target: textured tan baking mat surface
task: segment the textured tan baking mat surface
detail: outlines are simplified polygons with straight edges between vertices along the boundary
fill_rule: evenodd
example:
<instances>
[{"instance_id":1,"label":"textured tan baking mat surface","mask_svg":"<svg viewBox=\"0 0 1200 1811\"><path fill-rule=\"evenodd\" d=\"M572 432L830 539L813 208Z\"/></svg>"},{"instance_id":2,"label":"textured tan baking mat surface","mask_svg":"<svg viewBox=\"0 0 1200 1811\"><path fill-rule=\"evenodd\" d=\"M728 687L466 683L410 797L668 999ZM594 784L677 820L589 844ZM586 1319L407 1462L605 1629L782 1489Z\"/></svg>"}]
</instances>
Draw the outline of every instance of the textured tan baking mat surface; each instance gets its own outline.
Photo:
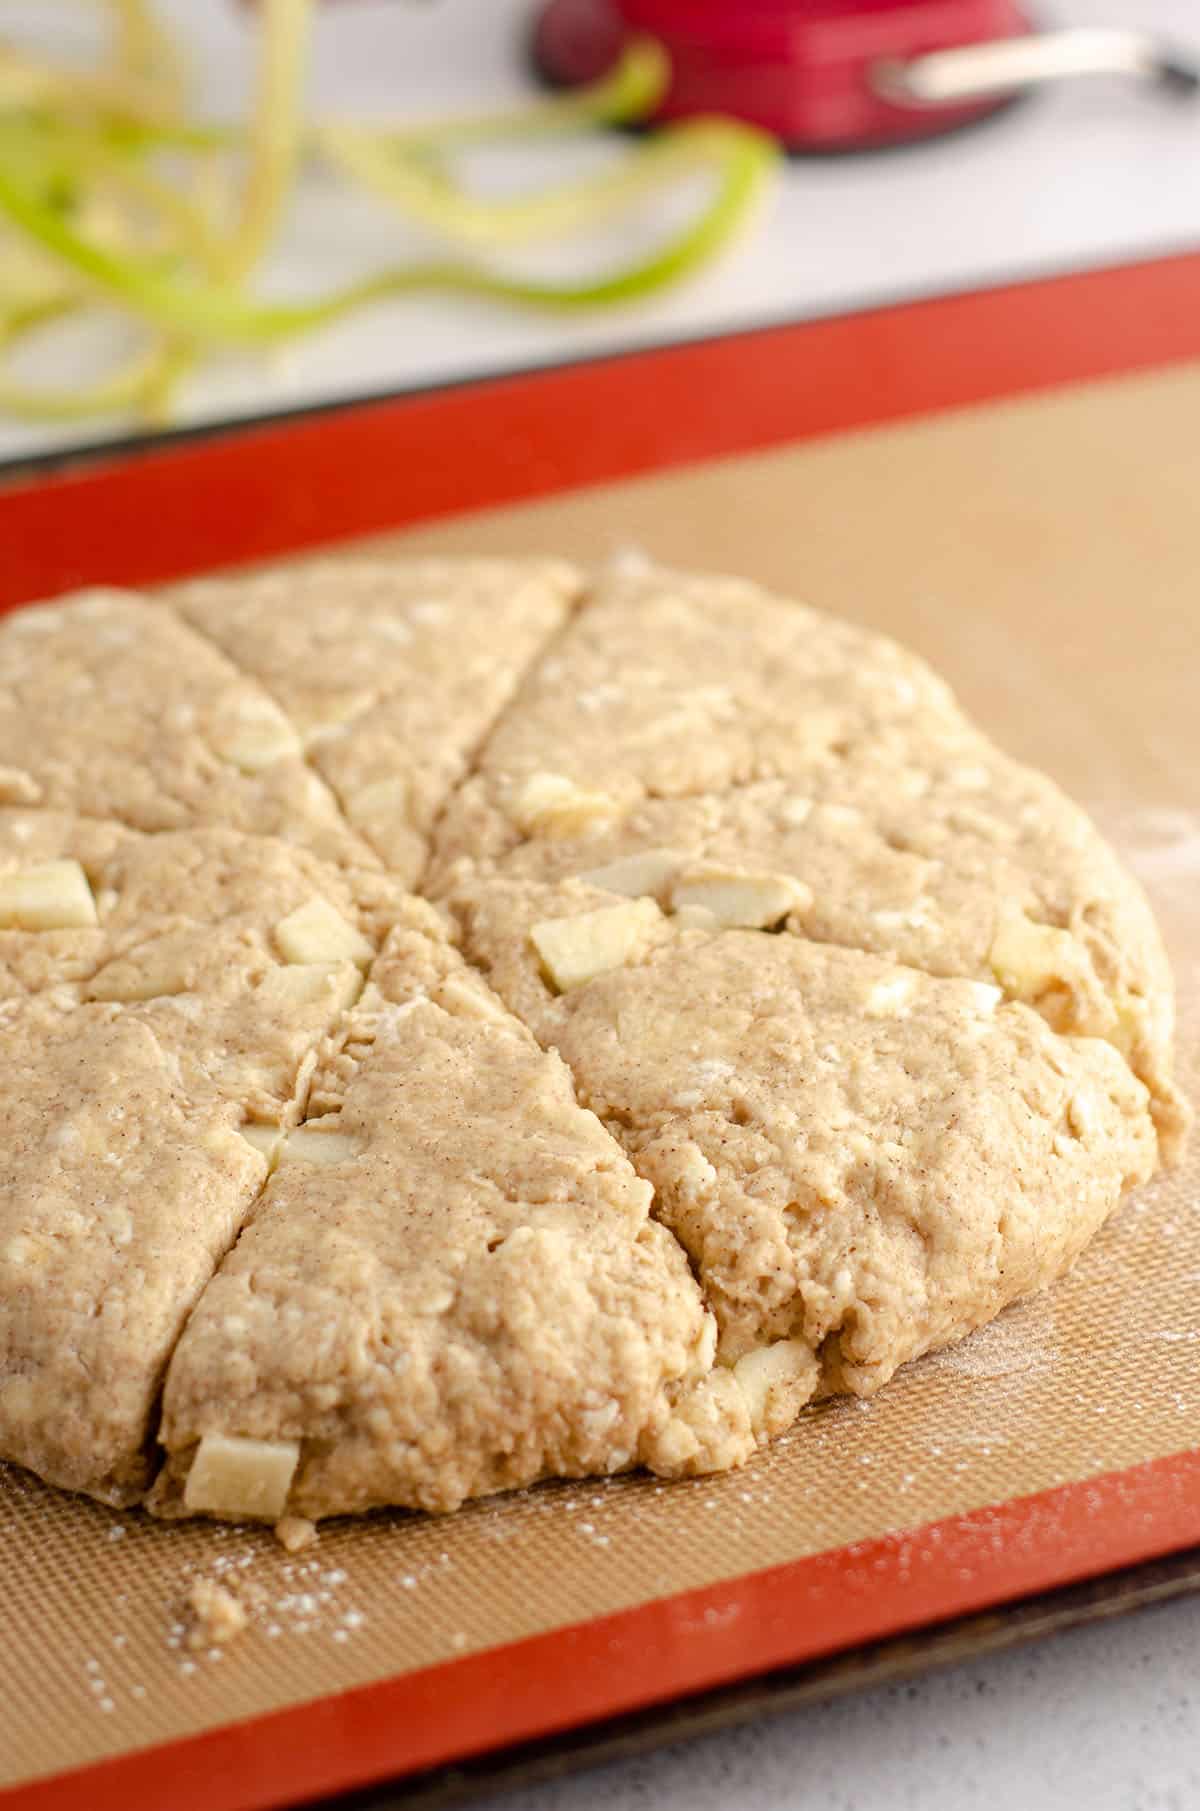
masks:
<instances>
[{"instance_id":1,"label":"textured tan baking mat surface","mask_svg":"<svg viewBox=\"0 0 1200 1811\"><path fill-rule=\"evenodd\" d=\"M266 1532L163 1525L66 1498L0 1465L0 1786L387 1676L670 1593L1194 1446L1200 1441L1200 1139L1186 1169L1135 1197L1059 1289L1012 1312L958 1349L915 1364L870 1406L839 1402L810 1411L783 1445L738 1475L666 1486L642 1479L547 1487L437 1521L395 1515L327 1525L317 1546L289 1559ZM1008 749L1047 769L1090 807L1149 887L1169 940L1180 990L1183 1079L1195 1097L1200 1026L1200 536L1200 369L1179 370L657 477L421 531L395 544L423 550L548 550L590 558L633 543L661 559L745 573L906 639L945 671L968 706ZM223 1652L193 1654L180 1642L179 1605L197 1575L224 1578L255 1596L250 1628Z\"/></svg>"}]
</instances>

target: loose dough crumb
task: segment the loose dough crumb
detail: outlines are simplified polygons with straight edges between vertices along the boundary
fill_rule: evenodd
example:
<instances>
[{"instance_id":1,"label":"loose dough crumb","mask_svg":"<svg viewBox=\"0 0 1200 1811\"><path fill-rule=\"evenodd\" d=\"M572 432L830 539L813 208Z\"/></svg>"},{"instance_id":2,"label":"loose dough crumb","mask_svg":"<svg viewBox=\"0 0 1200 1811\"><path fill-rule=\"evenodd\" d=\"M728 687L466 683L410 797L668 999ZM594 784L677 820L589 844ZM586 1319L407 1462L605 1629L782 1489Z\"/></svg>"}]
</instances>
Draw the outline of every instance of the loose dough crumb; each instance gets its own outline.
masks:
<instances>
[{"instance_id":1,"label":"loose dough crumb","mask_svg":"<svg viewBox=\"0 0 1200 1811\"><path fill-rule=\"evenodd\" d=\"M318 1532L315 1523L303 1517L285 1516L275 1524L274 1531L276 1540L290 1553L297 1553L314 1545L318 1539Z\"/></svg>"},{"instance_id":2,"label":"loose dough crumb","mask_svg":"<svg viewBox=\"0 0 1200 1811\"><path fill-rule=\"evenodd\" d=\"M232 1641L246 1628L248 1619L244 1605L227 1587L211 1579L200 1578L193 1583L188 1592L186 1602L192 1620L186 1638L186 1645L193 1652L204 1652Z\"/></svg>"}]
</instances>

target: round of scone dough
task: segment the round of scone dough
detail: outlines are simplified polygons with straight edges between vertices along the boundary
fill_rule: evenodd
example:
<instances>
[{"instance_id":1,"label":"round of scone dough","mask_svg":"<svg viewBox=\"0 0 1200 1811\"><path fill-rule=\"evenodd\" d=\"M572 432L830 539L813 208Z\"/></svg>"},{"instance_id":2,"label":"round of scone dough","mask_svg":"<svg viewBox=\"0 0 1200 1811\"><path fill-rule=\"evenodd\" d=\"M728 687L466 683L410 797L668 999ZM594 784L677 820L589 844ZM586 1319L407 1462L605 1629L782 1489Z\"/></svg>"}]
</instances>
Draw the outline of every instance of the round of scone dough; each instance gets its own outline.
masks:
<instances>
[{"instance_id":1,"label":"round of scone dough","mask_svg":"<svg viewBox=\"0 0 1200 1811\"><path fill-rule=\"evenodd\" d=\"M738 1466L826 1392L874 1393L910 1358L959 1338L1063 1273L1131 1189L1179 1154L1189 1115L1172 1079L1172 976L1146 899L1083 813L1046 780L988 744L927 665L894 644L738 580L629 568L592 577L544 560L341 563L187 588L160 602L106 591L16 613L0 626L0 1099L10 1136L0 1174L0 1454L56 1483L166 1516L309 1520L391 1504L436 1511L546 1477L603 1475L642 1465L668 1477Z\"/></svg>"}]
</instances>

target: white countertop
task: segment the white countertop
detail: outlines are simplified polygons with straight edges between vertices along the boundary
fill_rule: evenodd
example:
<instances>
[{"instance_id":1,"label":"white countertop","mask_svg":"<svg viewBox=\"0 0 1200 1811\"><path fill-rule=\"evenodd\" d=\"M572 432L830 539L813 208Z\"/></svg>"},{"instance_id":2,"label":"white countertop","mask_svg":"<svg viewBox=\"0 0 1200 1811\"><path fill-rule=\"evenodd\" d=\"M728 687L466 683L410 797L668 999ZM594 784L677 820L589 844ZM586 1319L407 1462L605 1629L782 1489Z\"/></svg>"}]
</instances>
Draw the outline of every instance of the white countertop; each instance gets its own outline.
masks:
<instances>
[{"instance_id":1,"label":"white countertop","mask_svg":"<svg viewBox=\"0 0 1200 1811\"><path fill-rule=\"evenodd\" d=\"M1200 106L1107 79L1046 92L970 132L899 152L789 161L755 230L721 263L685 287L626 311L563 320L451 296L422 297L380 305L310 339L273 364L232 355L209 363L180 396L179 419L200 422L301 406L309 402L416 386L737 327L1200 245ZM313 60L312 101L317 112L380 118L501 104L536 90L526 59L531 0L340 0L322 11ZM272 295L310 293L428 248L388 211L315 175L305 181L262 282ZM249 73L253 12L228 0L158 0L194 44L201 107L224 114L243 105ZM1043 0L1037 10L1047 23L1141 23L1200 46L1200 9L1195 0ZM627 141L605 134L591 148L509 152L492 180L523 183L561 176L568 159L626 155ZM0 423L0 460L111 434L117 424L49 429ZM88 9L46 6L45 0L6 0L4 31L79 32ZM43 379L70 384L83 369L81 337L66 327L47 335L39 366Z\"/></svg>"}]
</instances>

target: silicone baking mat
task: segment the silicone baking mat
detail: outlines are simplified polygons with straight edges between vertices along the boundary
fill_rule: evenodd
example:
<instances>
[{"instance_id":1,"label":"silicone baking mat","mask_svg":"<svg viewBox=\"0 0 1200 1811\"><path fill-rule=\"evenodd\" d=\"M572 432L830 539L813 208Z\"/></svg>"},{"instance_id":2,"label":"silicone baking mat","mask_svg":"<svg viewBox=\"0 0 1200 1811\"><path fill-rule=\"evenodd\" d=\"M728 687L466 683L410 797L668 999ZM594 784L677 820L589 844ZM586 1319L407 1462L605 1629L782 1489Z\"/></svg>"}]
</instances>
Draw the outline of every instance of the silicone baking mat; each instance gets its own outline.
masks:
<instances>
[{"instance_id":1,"label":"silicone baking mat","mask_svg":"<svg viewBox=\"0 0 1200 1811\"><path fill-rule=\"evenodd\" d=\"M0 1466L0 1782L13 1806L252 1811L469 1759L965 1615L1200 1543L1200 1149L1182 1170L1138 1194L1057 1290L1017 1308L959 1348L913 1365L875 1402L821 1404L771 1453L732 1476L667 1486L642 1478L545 1487L435 1520L389 1514L326 1526L316 1547L289 1557L262 1531L154 1524L62 1496ZM1184 1085L1200 1083L1200 737L1195 574L1200 465L1200 354L1200 269L1184 261L683 350L284 427L0 493L0 602L13 603L79 580L153 579L408 523L374 544L425 550L549 550L591 559L632 544L663 560L740 571L902 637L934 659L978 718L1012 751L1047 768L1088 805L1148 885L1171 946L1180 992ZM248 1603L251 1626L226 1648L194 1653L185 1644L180 1605L198 1576L223 1579ZM1114 378L1123 363L1162 368Z\"/></svg>"}]
</instances>

